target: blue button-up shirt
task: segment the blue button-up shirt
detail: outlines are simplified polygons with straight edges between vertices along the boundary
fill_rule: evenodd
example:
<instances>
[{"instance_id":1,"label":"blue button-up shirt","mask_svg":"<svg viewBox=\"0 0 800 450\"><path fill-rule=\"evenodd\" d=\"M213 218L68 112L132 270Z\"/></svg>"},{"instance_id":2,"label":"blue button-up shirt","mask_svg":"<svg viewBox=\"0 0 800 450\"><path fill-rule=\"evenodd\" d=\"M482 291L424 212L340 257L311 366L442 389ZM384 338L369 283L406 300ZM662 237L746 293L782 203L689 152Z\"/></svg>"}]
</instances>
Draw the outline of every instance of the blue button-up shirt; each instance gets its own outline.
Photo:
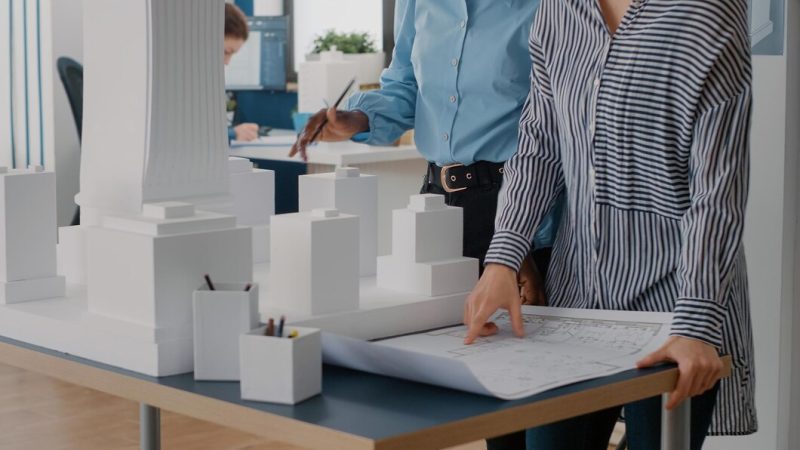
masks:
<instances>
[{"instance_id":1,"label":"blue button-up shirt","mask_svg":"<svg viewBox=\"0 0 800 450\"><path fill-rule=\"evenodd\" d=\"M395 29L395 47L391 65L382 73L380 90L354 94L348 101L347 109L361 111L369 117L370 131L357 140L374 145L387 145L395 141L407 130L415 129L415 140L421 154L427 159L440 165L459 163L468 165L478 161L505 162L516 150L520 114L530 88L530 57L528 51L528 35L539 0L398 0L396 6ZM551 246L555 234L560 205L541 224L534 240L536 248Z\"/></svg>"},{"instance_id":2,"label":"blue button-up shirt","mask_svg":"<svg viewBox=\"0 0 800 450\"><path fill-rule=\"evenodd\" d=\"M471 164L477 161L504 162L515 152L520 115L530 87L530 59L527 45L530 28L539 0L399 0L396 5L395 32L395 49L391 65L381 76L381 90L355 94L348 102L348 109L362 111L369 117L370 131L366 143L384 146L393 142L409 129L415 128L415 139L422 156L440 165L455 163Z\"/></svg>"}]
</instances>

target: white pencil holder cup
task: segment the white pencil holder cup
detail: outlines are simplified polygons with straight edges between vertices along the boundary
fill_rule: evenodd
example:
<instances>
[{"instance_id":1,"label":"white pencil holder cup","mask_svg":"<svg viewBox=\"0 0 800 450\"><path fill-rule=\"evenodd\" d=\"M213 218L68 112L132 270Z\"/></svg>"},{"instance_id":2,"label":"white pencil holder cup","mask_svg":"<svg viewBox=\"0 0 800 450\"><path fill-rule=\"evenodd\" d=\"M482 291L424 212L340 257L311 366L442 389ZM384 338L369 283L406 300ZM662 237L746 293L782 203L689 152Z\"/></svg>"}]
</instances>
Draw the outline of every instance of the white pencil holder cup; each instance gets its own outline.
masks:
<instances>
[{"instance_id":1,"label":"white pencil holder cup","mask_svg":"<svg viewBox=\"0 0 800 450\"><path fill-rule=\"evenodd\" d=\"M322 366L321 335L319 329L285 326L284 337L265 336L265 327L258 328L240 336L240 353L241 395L242 399L284 404L295 404L320 393L322 385ZM287 337L295 330L298 336L292 338Z\"/></svg>"},{"instance_id":2,"label":"white pencil holder cup","mask_svg":"<svg viewBox=\"0 0 800 450\"><path fill-rule=\"evenodd\" d=\"M216 290L210 290L205 285L193 293L194 376L195 380L236 381L240 380L239 347L240 336L259 325L258 302L258 285L253 284L247 292L245 284L214 283Z\"/></svg>"}]
</instances>

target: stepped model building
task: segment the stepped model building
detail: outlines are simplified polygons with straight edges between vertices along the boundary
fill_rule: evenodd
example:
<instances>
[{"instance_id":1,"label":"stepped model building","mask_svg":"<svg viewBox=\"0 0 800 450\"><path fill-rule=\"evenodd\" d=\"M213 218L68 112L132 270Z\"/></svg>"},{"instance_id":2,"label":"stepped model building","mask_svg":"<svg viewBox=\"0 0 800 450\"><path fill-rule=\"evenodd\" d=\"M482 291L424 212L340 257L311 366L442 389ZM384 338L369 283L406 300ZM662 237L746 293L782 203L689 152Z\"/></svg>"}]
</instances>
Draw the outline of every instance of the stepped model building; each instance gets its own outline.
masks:
<instances>
[{"instance_id":1,"label":"stepped model building","mask_svg":"<svg viewBox=\"0 0 800 450\"><path fill-rule=\"evenodd\" d=\"M39 165L26 170L9 170L5 167L0 167L0 304L16 303L63 296L65 291L65 279L56 275L56 180L54 172L45 172Z\"/></svg>"},{"instance_id":2,"label":"stepped model building","mask_svg":"<svg viewBox=\"0 0 800 450\"><path fill-rule=\"evenodd\" d=\"M478 259L462 257L463 235L463 212L461 208L447 206L442 195L424 194L411 196L408 208L393 211L392 240L392 254L378 258L377 285L382 288L431 296L438 296L461 292L469 292L477 281L479 270Z\"/></svg>"},{"instance_id":3,"label":"stepped model building","mask_svg":"<svg viewBox=\"0 0 800 450\"><path fill-rule=\"evenodd\" d=\"M378 180L376 176L361 174L358 168L343 167L329 173L306 175L299 177L299 211L309 211L322 208L331 208L347 214L359 216L359 264L361 276L374 276L376 272L377 256L378 215Z\"/></svg>"}]
</instances>

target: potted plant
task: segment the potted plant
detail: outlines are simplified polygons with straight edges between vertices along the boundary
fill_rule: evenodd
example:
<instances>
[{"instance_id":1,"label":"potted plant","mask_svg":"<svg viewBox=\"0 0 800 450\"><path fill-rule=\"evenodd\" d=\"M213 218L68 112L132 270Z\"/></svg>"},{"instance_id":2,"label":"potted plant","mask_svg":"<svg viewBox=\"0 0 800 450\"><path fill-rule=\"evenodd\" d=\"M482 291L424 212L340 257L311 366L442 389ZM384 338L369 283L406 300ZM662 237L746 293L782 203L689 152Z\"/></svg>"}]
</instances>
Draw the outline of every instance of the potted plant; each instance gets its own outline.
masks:
<instances>
[{"instance_id":1,"label":"potted plant","mask_svg":"<svg viewBox=\"0 0 800 450\"><path fill-rule=\"evenodd\" d=\"M378 84L385 62L385 56L383 52L377 52L375 41L368 33L353 32L349 33L340 33L333 30L329 30L322 35L315 37L312 53L307 56L307 60L312 61L318 60L320 52L335 50L342 52L345 60L355 62L358 66L358 82L361 87Z\"/></svg>"}]
</instances>

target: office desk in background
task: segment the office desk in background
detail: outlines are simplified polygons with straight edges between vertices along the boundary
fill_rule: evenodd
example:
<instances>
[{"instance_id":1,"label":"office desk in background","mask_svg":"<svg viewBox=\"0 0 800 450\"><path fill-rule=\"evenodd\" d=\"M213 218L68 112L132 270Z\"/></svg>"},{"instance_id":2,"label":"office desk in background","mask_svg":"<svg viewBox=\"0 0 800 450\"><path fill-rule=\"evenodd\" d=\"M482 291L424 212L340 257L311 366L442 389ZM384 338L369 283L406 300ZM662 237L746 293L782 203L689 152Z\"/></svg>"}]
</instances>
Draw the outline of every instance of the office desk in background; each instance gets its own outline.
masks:
<instances>
[{"instance_id":1,"label":"office desk in background","mask_svg":"<svg viewBox=\"0 0 800 450\"><path fill-rule=\"evenodd\" d=\"M293 212L289 206L297 207L296 175L331 172L337 167L358 167L362 173L378 176L379 184L378 227L379 255L389 254L391 247L391 210L407 207L409 195L419 194L427 166L427 162L418 152L415 146L377 147L351 142L323 143L308 148L308 165L303 165L299 157L289 158L288 154L296 137L295 132L290 130L273 130L268 137L249 143L234 142L231 146L230 155L249 159L262 168L276 170L276 211L280 213Z\"/></svg>"}]
</instances>

